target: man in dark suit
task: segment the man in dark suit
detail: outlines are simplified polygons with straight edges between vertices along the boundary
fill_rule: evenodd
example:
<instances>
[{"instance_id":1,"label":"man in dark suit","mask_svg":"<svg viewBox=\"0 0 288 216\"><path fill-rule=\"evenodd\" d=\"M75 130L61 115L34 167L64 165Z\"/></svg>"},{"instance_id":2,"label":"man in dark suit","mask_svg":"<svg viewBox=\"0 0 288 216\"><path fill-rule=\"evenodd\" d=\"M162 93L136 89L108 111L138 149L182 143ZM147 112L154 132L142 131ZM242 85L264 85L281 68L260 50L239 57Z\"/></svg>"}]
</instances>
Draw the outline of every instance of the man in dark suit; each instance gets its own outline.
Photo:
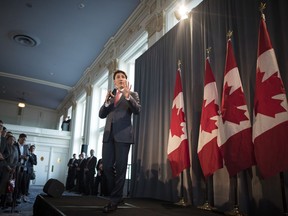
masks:
<instances>
[{"instance_id":1,"label":"man in dark suit","mask_svg":"<svg viewBox=\"0 0 288 216\"><path fill-rule=\"evenodd\" d=\"M27 161L29 157L29 146L25 144L27 136L26 134L22 133L19 136L18 141L15 143L14 144L18 152L19 164L19 166L17 167L15 187L17 198L16 202L20 203L21 201L22 198L24 202L28 202L28 197L26 196L27 176Z\"/></svg>"},{"instance_id":2,"label":"man in dark suit","mask_svg":"<svg viewBox=\"0 0 288 216\"><path fill-rule=\"evenodd\" d=\"M96 172L96 167L97 159L94 155L94 151L92 148L90 151L90 156L91 157L87 158L85 170L85 195L92 195L92 194L94 187L94 176Z\"/></svg>"},{"instance_id":3,"label":"man in dark suit","mask_svg":"<svg viewBox=\"0 0 288 216\"><path fill-rule=\"evenodd\" d=\"M78 172L79 176L78 175L79 179L79 186L78 191L80 194L84 194L85 192L85 180L86 182L85 170L87 161L86 154L87 153L83 152L80 154L82 155L82 159L79 163L79 174Z\"/></svg>"},{"instance_id":4,"label":"man in dark suit","mask_svg":"<svg viewBox=\"0 0 288 216\"><path fill-rule=\"evenodd\" d=\"M26 191L25 195L27 196L29 195L30 181L30 180L34 180L32 179L32 175L34 172L34 165L37 165L37 155L33 152L35 152L35 145L31 145L29 148L27 163L26 164L27 168L26 185Z\"/></svg>"},{"instance_id":5,"label":"man in dark suit","mask_svg":"<svg viewBox=\"0 0 288 216\"><path fill-rule=\"evenodd\" d=\"M72 190L75 186L76 170L76 162L77 164L76 154L74 153L72 158L70 158L67 164L68 168L68 172L66 180L66 190Z\"/></svg>"},{"instance_id":6,"label":"man in dark suit","mask_svg":"<svg viewBox=\"0 0 288 216\"><path fill-rule=\"evenodd\" d=\"M110 194L110 202L104 207L103 212L110 212L116 210L119 203L121 203L123 199L123 187L124 187L126 171L130 146L134 142L132 125L131 120L131 114L139 114L141 109L140 100L137 92L132 92L125 71L117 70L113 75L113 77L115 88L112 92L110 90L106 96L105 102L100 109L99 114L100 119L106 118L106 121L103 138L103 143L102 154L104 173L106 180L108 193Z\"/></svg>"},{"instance_id":7,"label":"man in dark suit","mask_svg":"<svg viewBox=\"0 0 288 216\"><path fill-rule=\"evenodd\" d=\"M0 122L0 152L2 155L5 150L6 146L6 140L5 136L2 136L2 133L4 129L3 121L1 119Z\"/></svg>"}]
</instances>

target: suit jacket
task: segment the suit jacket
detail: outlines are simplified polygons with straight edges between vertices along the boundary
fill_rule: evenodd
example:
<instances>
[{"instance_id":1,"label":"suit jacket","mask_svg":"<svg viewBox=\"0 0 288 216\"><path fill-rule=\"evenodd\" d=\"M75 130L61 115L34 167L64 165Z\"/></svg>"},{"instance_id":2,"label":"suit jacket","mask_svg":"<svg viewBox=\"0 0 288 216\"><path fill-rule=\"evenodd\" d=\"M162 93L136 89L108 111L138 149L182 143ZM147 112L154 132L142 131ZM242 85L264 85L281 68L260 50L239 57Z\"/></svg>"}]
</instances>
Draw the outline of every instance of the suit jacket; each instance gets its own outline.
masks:
<instances>
[{"instance_id":1,"label":"suit jacket","mask_svg":"<svg viewBox=\"0 0 288 216\"><path fill-rule=\"evenodd\" d=\"M23 161L20 156L21 156L21 154L19 144L20 143L16 142L12 145L15 145L17 149L18 153L18 159L22 167L28 168L26 166L27 160L24 159ZM23 151L23 155L26 156L28 156L29 152L29 146L24 144L23 147L24 147Z\"/></svg>"},{"instance_id":2,"label":"suit jacket","mask_svg":"<svg viewBox=\"0 0 288 216\"><path fill-rule=\"evenodd\" d=\"M70 158L67 164L68 168L68 172L74 169L75 169L76 165L77 161L78 162L76 158L74 159L75 158Z\"/></svg>"},{"instance_id":3,"label":"suit jacket","mask_svg":"<svg viewBox=\"0 0 288 216\"><path fill-rule=\"evenodd\" d=\"M96 173L96 166L97 158L94 156L92 157L87 158L86 167L87 169L88 167L88 172L93 175L94 174Z\"/></svg>"},{"instance_id":4,"label":"suit jacket","mask_svg":"<svg viewBox=\"0 0 288 216\"><path fill-rule=\"evenodd\" d=\"M33 173L34 169L34 165L37 165L37 156L33 153L32 152L29 156L27 163L27 171L29 174Z\"/></svg>"},{"instance_id":5,"label":"suit jacket","mask_svg":"<svg viewBox=\"0 0 288 216\"><path fill-rule=\"evenodd\" d=\"M137 92L130 92L130 99L126 100L123 93L115 107L114 104L114 98L111 99L109 105L105 107L105 102L102 106L99 111L99 118L106 118L106 124L104 129L103 142L108 142L111 134L116 142L129 143L134 143L133 130L132 128L131 117L132 114L139 114L141 109L140 100Z\"/></svg>"},{"instance_id":6,"label":"suit jacket","mask_svg":"<svg viewBox=\"0 0 288 216\"><path fill-rule=\"evenodd\" d=\"M6 138L2 136L1 135L0 133L1 144L0 142L0 152L3 154L6 148L6 144L7 146L6 142Z\"/></svg>"}]
</instances>

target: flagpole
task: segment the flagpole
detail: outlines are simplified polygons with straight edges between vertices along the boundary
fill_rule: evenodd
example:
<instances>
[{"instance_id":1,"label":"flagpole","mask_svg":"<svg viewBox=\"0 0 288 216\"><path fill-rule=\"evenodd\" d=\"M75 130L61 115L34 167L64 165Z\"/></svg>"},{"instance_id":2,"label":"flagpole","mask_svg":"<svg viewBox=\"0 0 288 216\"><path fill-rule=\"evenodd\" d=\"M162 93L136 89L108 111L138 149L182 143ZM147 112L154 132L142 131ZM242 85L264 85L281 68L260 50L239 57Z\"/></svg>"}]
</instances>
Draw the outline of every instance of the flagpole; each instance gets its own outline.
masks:
<instances>
[{"instance_id":1,"label":"flagpole","mask_svg":"<svg viewBox=\"0 0 288 216\"><path fill-rule=\"evenodd\" d=\"M184 189L183 178L184 180L183 176L183 172L182 170L180 177L180 198L179 202L175 203L176 205L183 206L187 206L187 204L184 199ZM177 63L178 67L178 70L182 71L181 70L181 60L179 59Z\"/></svg>"},{"instance_id":2,"label":"flagpole","mask_svg":"<svg viewBox=\"0 0 288 216\"><path fill-rule=\"evenodd\" d=\"M184 192L183 177L183 172L182 170L180 177L180 198L179 202L175 203L176 205L183 206L187 206L187 204L184 199Z\"/></svg>"},{"instance_id":3,"label":"flagpole","mask_svg":"<svg viewBox=\"0 0 288 216\"><path fill-rule=\"evenodd\" d=\"M213 210L213 211L217 209L211 205L209 201L209 182L212 186L210 187L212 187L211 190L214 191L213 180L213 174L204 179L205 181L205 202L202 206L198 206L199 209L211 211ZM209 59L210 57L210 53L212 49L212 47L208 47L206 50L206 58ZM206 67L205 70L206 72Z\"/></svg>"},{"instance_id":4,"label":"flagpole","mask_svg":"<svg viewBox=\"0 0 288 216\"><path fill-rule=\"evenodd\" d=\"M232 176L230 180L234 182L234 207L231 211L225 212L225 215L234 216L243 216L245 215L241 213L239 209L238 198L238 176L237 174L233 176Z\"/></svg>"},{"instance_id":5,"label":"flagpole","mask_svg":"<svg viewBox=\"0 0 288 216\"><path fill-rule=\"evenodd\" d=\"M287 206L286 198L285 189L284 177L284 173L282 172L280 172L280 176L281 188L282 195L283 209L283 215L288 215Z\"/></svg>"},{"instance_id":6,"label":"flagpole","mask_svg":"<svg viewBox=\"0 0 288 216\"><path fill-rule=\"evenodd\" d=\"M217 209L211 205L209 201L209 183L210 181L213 186L213 173L211 176L207 177L207 179L205 181L205 187L206 185L205 192L205 202L202 206L198 206L198 208L204 210L210 211L214 210L213 211ZM213 187L212 185L212 189L213 191Z\"/></svg>"},{"instance_id":7,"label":"flagpole","mask_svg":"<svg viewBox=\"0 0 288 216\"><path fill-rule=\"evenodd\" d=\"M279 175L280 175L281 192L282 194L283 210L283 215L288 215L287 205L285 189L284 174L282 170ZM261 14L261 18L265 21L265 18L264 9L266 9L266 3L262 3L261 1L259 8L259 10ZM268 38L269 40L269 35Z\"/></svg>"}]
</instances>

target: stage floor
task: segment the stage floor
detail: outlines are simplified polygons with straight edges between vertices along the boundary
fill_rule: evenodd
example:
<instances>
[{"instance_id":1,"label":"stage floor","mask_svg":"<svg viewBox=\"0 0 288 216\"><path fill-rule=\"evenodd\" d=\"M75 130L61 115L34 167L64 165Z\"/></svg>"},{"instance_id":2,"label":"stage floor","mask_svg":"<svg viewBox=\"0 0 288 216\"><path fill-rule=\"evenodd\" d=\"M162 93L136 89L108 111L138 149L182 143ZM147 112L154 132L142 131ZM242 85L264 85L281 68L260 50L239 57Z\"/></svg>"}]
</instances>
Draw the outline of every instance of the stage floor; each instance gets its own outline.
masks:
<instances>
[{"instance_id":1,"label":"stage floor","mask_svg":"<svg viewBox=\"0 0 288 216\"><path fill-rule=\"evenodd\" d=\"M106 205L107 201L104 197L86 196L68 196L64 195L58 198L54 198L44 194L39 194L36 198L35 202L33 206L33 215L36 216L85 216L108 215L102 212L103 206ZM214 216L221 215L221 213L214 212L205 210L202 210L192 206L184 206L173 204L168 202L150 199L136 198L125 198L125 204L118 207L116 211L109 213L110 215L117 216L176 216L182 215L185 216Z\"/></svg>"}]
</instances>

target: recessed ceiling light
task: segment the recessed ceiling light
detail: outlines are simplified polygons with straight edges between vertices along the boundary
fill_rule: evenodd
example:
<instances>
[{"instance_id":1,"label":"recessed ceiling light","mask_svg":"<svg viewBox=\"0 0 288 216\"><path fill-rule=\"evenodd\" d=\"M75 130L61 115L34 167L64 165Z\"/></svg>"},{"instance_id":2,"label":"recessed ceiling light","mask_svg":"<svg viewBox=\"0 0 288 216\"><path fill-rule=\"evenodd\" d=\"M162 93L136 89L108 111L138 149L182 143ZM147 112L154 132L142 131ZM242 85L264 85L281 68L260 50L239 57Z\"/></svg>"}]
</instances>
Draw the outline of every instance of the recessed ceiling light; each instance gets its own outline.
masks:
<instances>
[{"instance_id":1,"label":"recessed ceiling light","mask_svg":"<svg viewBox=\"0 0 288 216\"><path fill-rule=\"evenodd\" d=\"M77 6L81 9L85 7L85 4L83 3L81 3Z\"/></svg>"},{"instance_id":2,"label":"recessed ceiling light","mask_svg":"<svg viewBox=\"0 0 288 216\"><path fill-rule=\"evenodd\" d=\"M32 4L30 3L26 3L25 5L30 8L32 8Z\"/></svg>"}]
</instances>

